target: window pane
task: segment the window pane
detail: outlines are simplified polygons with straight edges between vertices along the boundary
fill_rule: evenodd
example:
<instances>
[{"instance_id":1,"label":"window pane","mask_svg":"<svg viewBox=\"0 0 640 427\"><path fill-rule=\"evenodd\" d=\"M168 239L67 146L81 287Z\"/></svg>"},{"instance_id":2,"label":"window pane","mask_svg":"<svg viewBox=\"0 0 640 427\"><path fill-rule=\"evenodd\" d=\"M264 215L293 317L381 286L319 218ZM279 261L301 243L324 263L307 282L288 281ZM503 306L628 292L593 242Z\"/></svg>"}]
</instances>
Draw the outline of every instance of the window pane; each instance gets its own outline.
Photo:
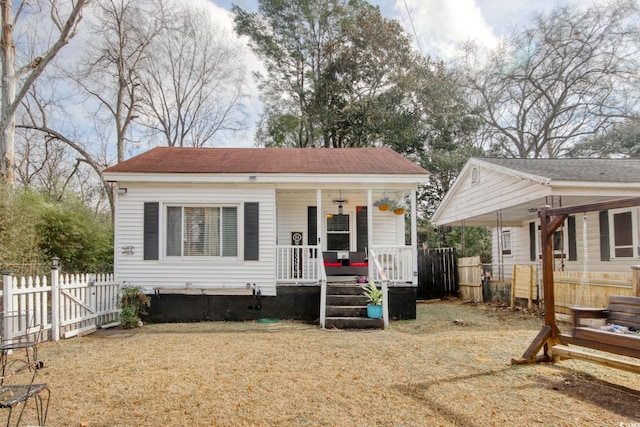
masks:
<instances>
[{"instance_id":1,"label":"window pane","mask_svg":"<svg viewBox=\"0 0 640 427\"><path fill-rule=\"evenodd\" d=\"M181 256L182 224L182 207L167 207L167 256Z\"/></svg>"},{"instance_id":2,"label":"window pane","mask_svg":"<svg viewBox=\"0 0 640 427\"><path fill-rule=\"evenodd\" d=\"M623 246L632 246L633 242L632 235L632 216L631 212L623 212L625 213L615 214L614 217L614 239L616 247Z\"/></svg>"},{"instance_id":3,"label":"window pane","mask_svg":"<svg viewBox=\"0 0 640 427\"><path fill-rule=\"evenodd\" d=\"M349 251L349 234L327 234L327 250L338 251Z\"/></svg>"},{"instance_id":4,"label":"window pane","mask_svg":"<svg viewBox=\"0 0 640 427\"><path fill-rule=\"evenodd\" d=\"M202 255L204 248L204 212L203 208L196 208L184 207L184 255L189 256Z\"/></svg>"},{"instance_id":5,"label":"window pane","mask_svg":"<svg viewBox=\"0 0 640 427\"><path fill-rule=\"evenodd\" d=\"M632 247L628 247L626 248L615 248L614 255L616 257L633 257L633 249Z\"/></svg>"},{"instance_id":6,"label":"window pane","mask_svg":"<svg viewBox=\"0 0 640 427\"><path fill-rule=\"evenodd\" d=\"M330 232L349 231L349 215L334 215L327 218L327 230Z\"/></svg>"},{"instance_id":7,"label":"window pane","mask_svg":"<svg viewBox=\"0 0 640 427\"><path fill-rule=\"evenodd\" d=\"M502 235L503 241L503 250L508 251L512 250L511 249L511 232L509 231L503 231Z\"/></svg>"},{"instance_id":8,"label":"window pane","mask_svg":"<svg viewBox=\"0 0 640 427\"><path fill-rule=\"evenodd\" d=\"M203 245L203 251L202 255L209 256L220 256L220 208L204 208L204 231L203 236L204 240Z\"/></svg>"},{"instance_id":9,"label":"window pane","mask_svg":"<svg viewBox=\"0 0 640 427\"><path fill-rule=\"evenodd\" d=\"M222 210L222 223L223 245L223 256L237 256L237 243L238 239L237 234L237 207L224 207Z\"/></svg>"}]
</instances>

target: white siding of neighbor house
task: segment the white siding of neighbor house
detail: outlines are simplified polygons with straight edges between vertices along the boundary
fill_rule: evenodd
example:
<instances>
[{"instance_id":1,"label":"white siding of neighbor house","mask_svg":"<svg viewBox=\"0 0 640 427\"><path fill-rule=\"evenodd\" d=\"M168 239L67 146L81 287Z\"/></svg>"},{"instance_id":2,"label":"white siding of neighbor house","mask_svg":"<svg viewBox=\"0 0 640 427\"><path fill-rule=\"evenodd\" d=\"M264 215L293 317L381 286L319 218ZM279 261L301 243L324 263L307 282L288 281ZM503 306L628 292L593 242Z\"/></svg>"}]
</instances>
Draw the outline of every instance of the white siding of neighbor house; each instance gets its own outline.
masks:
<instances>
[{"instance_id":1,"label":"white siding of neighbor house","mask_svg":"<svg viewBox=\"0 0 640 427\"><path fill-rule=\"evenodd\" d=\"M477 166L479 173L479 182L472 183L471 171L473 167L468 168L465 173L460 175L455 184L456 191L451 194L451 198L446 200L447 209L445 215L441 215L438 221L442 223L451 222L489 212L494 212L502 208L519 204L535 198L542 197L550 194L550 188L526 179L506 174L487 168Z\"/></svg>"},{"instance_id":2,"label":"white siding of neighbor house","mask_svg":"<svg viewBox=\"0 0 640 427\"><path fill-rule=\"evenodd\" d=\"M602 261L600 251L600 235L599 212L587 212L586 217L587 239L588 240L586 256L588 272L616 272L627 273L631 271L631 266L640 264L640 258L613 258L607 261ZM522 227L503 227L503 230L510 229L512 242L512 254L502 256L506 272L510 274L511 267L515 264L531 264L529 244L529 222L525 222ZM568 261L568 238L566 226L564 230L565 242L565 260L555 259L555 270L561 270L564 262L564 271L583 271L585 257L583 241L583 214L576 214L576 243L577 261ZM500 258L498 251L498 237L497 228L492 228L492 256L493 264L500 263ZM537 251L540 252L540 238L538 229L537 246ZM610 223L610 234L614 231ZM536 221L536 229L539 225L539 221ZM609 249L612 256L613 256L613 249Z\"/></svg>"},{"instance_id":3,"label":"white siding of neighbor house","mask_svg":"<svg viewBox=\"0 0 640 427\"><path fill-rule=\"evenodd\" d=\"M257 283L264 295L275 295L275 189L269 185L239 185L173 184L165 183L161 185L141 183L120 182L118 186L127 188L127 194L118 195L116 206L115 242L115 273L118 280L141 287L150 293L155 287L185 289L188 281L193 288L245 288L247 283ZM238 206L238 256L235 260L206 257L199 259L166 259L164 241L166 222L166 204L183 205L214 205L221 204ZM143 260L143 211L145 202L160 202L160 224L159 261ZM243 202L259 202L259 234L260 244L258 261L244 261ZM133 255L123 255L123 247L133 247Z\"/></svg>"},{"instance_id":4,"label":"white siding of neighbor house","mask_svg":"<svg viewBox=\"0 0 640 427\"><path fill-rule=\"evenodd\" d=\"M317 206L316 190L298 191L277 192L277 241L279 245L291 245L291 232L303 232L304 244L308 244L307 210L309 206ZM405 224L403 215L396 215L391 212L382 212L373 206L373 244L379 246L404 245ZM367 191L353 191L340 192L334 191L322 191L322 219L328 214L338 214L338 205L332 201L341 197L348 201L343 204L343 212L350 215L351 227L351 246L355 251L356 243L356 229L355 224L356 206L367 206ZM325 248L326 236L324 236L327 224L323 223L320 237L323 248Z\"/></svg>"}]
</instances>

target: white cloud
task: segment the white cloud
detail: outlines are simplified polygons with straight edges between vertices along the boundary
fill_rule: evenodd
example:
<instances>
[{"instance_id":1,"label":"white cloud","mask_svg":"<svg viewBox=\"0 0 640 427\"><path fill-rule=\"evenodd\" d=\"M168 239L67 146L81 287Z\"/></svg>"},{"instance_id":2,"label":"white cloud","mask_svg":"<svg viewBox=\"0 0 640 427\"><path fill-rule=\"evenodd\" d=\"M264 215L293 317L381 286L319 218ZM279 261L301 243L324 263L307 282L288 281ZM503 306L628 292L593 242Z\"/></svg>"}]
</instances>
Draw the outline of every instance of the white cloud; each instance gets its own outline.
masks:
<instances>
[{"instance_id":1,"label":"white cloud","mask_svg":"<svg viewBox=\"0 0 640 427\"><path fill-rule=\"evenodd\" d=\"M407 0L400 2L396 2L396 10L405 29L415 38L417 36L424 54L445 59L455 55L457 46L461 43L472 40L481 45L492 47L496 45L498 39L494 30L487 22L482 10L476 0Z\"/></svg>"}]
</instances>

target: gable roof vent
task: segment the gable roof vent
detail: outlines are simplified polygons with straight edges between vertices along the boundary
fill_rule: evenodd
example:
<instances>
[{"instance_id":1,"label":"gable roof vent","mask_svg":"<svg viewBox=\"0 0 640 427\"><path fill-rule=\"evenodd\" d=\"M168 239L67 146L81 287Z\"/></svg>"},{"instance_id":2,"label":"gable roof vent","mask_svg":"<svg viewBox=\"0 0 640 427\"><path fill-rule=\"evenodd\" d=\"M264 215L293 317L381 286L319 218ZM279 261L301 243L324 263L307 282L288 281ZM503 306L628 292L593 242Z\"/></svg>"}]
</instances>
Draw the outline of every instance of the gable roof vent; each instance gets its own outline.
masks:
<instances>
[{"instance_id":1,"label":"gable roof vent","mask_svg":"<svg viewBox=\"0 0 640 427\"><path fill-rule=\"evenodd\" d=\"M472 185L479 184L480 182L480 172L478 167L476 166L474 166L471 171L471 183Z\"/></svg>"}]
</instances>

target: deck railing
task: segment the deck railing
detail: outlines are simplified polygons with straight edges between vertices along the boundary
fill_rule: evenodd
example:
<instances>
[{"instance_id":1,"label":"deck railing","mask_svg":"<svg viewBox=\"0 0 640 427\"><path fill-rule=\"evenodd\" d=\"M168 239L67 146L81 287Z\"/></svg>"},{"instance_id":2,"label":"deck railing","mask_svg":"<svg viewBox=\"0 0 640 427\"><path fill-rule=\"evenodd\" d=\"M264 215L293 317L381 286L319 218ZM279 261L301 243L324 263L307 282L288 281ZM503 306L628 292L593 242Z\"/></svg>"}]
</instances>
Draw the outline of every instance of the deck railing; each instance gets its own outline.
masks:
<instances>
[{"instance_id":1,"label":"deck railing","mask_svg":"<svg viewBox=\"0 0 640 427\"><path fill-rule=\"evenodd\" d=\"M383 294L383 319L385 330L389 325L389 320L388 297L388 280L383 265L379 262L379 258L376 254L376 250L372 249L370 252L370 256L373 261L374 276L377 276L380 283Z\"/></svg>"},{"instance_id":2,"label":"deck railing","mask_svg":"<svg viewBox=\"0 0 640 427\"><path fill-rule=\"evenodd\" d=\"M303 245L296 246L292 245L284 246L280 245L276 247L276 279L278 283L293 283L297 284L306 283L318 283L321 277L320 270L322 265L321 260L321 255L317 246Z\"/></svg>"},{"instance_id":3,"label":"deck railing","mask_svg":"<svg viewBox=\"0 0 640 427\"><path fill-rule=\"evenodd\" d=\"M397 246L376 246L371 249L369 256L369 263L371 267L371 258L375 258L378 262L384 272L389 283L411 283L417 279L414 275L414 269L416 269L417 260L415 258L413 250L410 246L405 246L399 245ZM380 273L374 267L372 272L375 282L381 281Z\"/></svg>"}]
</instances>

